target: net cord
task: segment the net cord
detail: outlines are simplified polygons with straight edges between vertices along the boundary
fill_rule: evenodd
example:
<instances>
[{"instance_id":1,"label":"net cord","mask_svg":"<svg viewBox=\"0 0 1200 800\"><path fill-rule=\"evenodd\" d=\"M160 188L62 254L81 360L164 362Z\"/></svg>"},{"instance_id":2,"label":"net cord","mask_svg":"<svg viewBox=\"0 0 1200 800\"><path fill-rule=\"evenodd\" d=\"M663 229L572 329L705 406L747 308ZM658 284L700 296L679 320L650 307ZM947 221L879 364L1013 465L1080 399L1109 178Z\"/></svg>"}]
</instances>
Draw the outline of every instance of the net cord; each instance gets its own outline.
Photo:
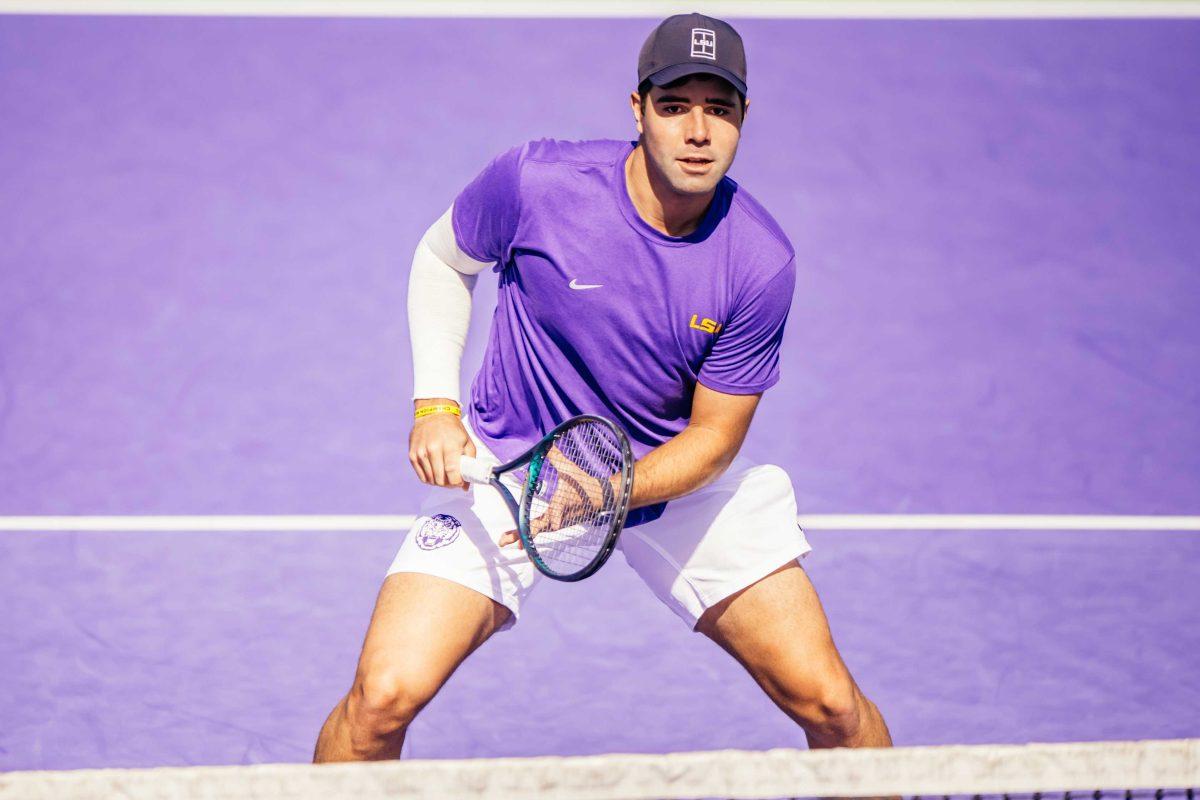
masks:
<instances>
[{"instance_id":1,"label":"net cord","mask_svg":"<svg viewBox=\"0 0 1200 800\"><path fill-rule=\"evenodd\" d=\"M367 800L387 798L465 798L569 800L638 800L707 797L740 798L815 796L1009 794L1042 791L1089 791L1099 788L1150 789L1200 786L1200 738L1159 741L933 747L812 751L783 749L755 752L730 750L659 755L614 755L456 760L416 760L361 764L309 765L302 764L0 773L0 800L28 800L118 797L132 800L178 798L201 800L230 797L287 800L345 797Z\"/></svg>"}]
</instances>

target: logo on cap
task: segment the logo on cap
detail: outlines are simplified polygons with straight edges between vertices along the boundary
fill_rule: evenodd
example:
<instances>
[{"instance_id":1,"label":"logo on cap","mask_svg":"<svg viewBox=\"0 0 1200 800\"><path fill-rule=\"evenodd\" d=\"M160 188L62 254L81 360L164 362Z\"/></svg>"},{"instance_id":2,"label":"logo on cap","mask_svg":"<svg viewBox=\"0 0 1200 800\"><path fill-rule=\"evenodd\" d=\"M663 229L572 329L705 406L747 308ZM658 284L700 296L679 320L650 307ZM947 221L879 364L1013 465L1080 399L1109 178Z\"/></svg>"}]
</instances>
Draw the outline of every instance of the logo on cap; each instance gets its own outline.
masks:
<instances>
[{"instance_id":1,"label":"logo on cap","mask_svg":"<svg viewBox=\"0 0 1200 800\"><path fill-rule=\"evenodd\" d=\"M691 34L691 56L716 60L716 50L715 33L713 30L701 28L693 28Z\"/></svg>"}]
</instances>

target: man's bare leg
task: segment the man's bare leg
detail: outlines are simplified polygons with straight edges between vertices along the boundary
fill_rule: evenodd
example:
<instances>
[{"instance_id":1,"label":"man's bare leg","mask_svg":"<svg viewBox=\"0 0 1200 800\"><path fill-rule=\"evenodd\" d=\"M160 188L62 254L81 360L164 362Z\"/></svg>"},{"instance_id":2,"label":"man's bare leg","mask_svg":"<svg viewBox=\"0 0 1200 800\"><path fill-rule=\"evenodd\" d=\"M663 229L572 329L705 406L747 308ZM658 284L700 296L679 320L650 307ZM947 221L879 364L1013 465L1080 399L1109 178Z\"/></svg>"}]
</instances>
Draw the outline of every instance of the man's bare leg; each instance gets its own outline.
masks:
<instances>
[{"instance_id":1,"label":"man's bare leg","mask_svg":"<svg viewBox=\"0 0 1200 800\"><path fill-rule=\"evenodd\" d=\"M803 728L810 748L849 747L890 747L893 741L878 709L859 689L836 650L821 603L805 571L793 560L766 577L706 610L696 628L719 644L745 667L776 705Z\"/></svg>"},{"instance_id":2,"label":"man's bare leg","mask_svg":"<svg viewBox=\"0 0 1200 800\"><path fill-rule=\"evenodd\" d=\"M335 706L319 734L313 762L399 759L406 729L418 712L429 702L462 661L505 623L511 612L488 597L449 580L418 573L399 573L387 576L380 591L361 654L354 683L348 694Z\"/></svg>"}]
</instances>

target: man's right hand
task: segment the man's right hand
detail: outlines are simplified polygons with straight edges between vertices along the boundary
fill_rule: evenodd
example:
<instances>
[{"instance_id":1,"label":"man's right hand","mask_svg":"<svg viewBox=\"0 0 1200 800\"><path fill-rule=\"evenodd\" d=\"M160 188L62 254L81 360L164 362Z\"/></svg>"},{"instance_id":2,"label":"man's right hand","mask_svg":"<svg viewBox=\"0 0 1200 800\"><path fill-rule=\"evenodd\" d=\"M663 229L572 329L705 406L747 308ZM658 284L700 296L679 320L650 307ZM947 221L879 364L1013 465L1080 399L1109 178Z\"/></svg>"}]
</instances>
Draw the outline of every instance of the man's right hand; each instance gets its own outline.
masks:
<instances>
[{"instance_id":1,"label":"man's right hand","mask_svg":"<svg viewBox=\"0 0 1200 800\"><path fill-rule=\"evenodd\" d=\"M470 486L461 477L460 460L463 455L476 456L476 449L458 415L447 413L434 413L415 420L410 436L409 459L419 480L430 485L467 490ZM431 405L458 405L454 401L442 399L424 399L415 401L415 408Z\"/></svg>"}]
</instances>

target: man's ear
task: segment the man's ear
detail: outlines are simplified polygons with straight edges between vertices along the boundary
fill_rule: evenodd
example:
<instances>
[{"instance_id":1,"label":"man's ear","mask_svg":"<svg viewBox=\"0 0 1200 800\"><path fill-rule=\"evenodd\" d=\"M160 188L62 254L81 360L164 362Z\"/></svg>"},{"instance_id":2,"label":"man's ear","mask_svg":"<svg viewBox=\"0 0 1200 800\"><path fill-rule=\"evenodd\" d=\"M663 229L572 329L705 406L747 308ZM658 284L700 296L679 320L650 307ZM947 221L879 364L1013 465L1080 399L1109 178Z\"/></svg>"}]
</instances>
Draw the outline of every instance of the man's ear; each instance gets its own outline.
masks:
<instances>
[{"instance_id":1,"label":"man's ear","mask_svg":"<svg viewBox=\"0 0 1200 800\"><path fill-rule=\"evenodd\" d=\"M634 115L636 129L640 135L644 133L643 129L642 120L643 114L640 95L636 91L631 93L630 98L631 108Z\"/></svg>"},{"instance_id":2,"label":"man's ear","mask_svg":"<svg viewBox=\"0 0 1200 800\"><path fill-rule=\"evenodd\" d=\"M745 98L743 101L743 107L742 111L743 121L744 122L747 114L750 103L749 99Z\"/></svg>"}]
</instances>

